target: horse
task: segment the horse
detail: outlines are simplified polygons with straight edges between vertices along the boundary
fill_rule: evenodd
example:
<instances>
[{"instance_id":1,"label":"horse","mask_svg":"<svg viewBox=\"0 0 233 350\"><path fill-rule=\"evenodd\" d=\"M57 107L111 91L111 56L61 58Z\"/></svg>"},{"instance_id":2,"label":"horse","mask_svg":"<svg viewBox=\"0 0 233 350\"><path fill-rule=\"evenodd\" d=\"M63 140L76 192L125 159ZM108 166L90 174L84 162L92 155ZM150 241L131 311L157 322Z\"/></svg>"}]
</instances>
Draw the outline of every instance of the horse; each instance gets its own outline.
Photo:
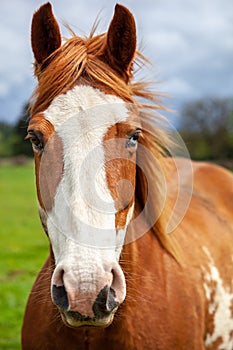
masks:
<instances>
[{"instance_id":1,"label":"horse","mask_svg":"<svg viewBox=\"0 0 233 350\"><path fill-rule=\"evenodd\" d=\"M38 84L31 100L27 139L31 140L34 153L37 194L40 218L49 242L49 255L34 284L27 303L22 329L22 350L52 349L175 350L233 349L233 229L232 174L222 167L204 162L193 162L188 158L172 156L173 143L158 111L161 107L158 94L153 93L147 83L141 80L135 80L135 65L144 66L146 59L136 47L136 29L134 17L127 8L119 4L115 6L114 14L106 33L96 35L95 27L87 37L79 37L74 33L62 42L59 26L49 2L37 9L32 19L31 40L35 61L35 74Z\"/></svg>"}]
</instances>

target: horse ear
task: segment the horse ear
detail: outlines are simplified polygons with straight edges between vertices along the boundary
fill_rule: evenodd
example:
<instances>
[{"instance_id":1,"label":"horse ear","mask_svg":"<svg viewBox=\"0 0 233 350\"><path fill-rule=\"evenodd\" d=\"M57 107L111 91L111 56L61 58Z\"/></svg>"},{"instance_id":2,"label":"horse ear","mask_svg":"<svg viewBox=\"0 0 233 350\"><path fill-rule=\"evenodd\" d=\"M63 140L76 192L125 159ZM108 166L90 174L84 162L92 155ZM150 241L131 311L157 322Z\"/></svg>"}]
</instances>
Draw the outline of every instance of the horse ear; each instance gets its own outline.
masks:
<instances>
[{"instance_id":1,"label":"horse ear","mask_svg":"<svg viewBox=\"0 0 233 350\"><path fill-rule=\"evenodd\" d=\"M115 7L115 11L114 16L110 24L107 34L106 43L103 59L127 81L129 80L132 63L136 49L136 28L134 18L130 11L125 7L121 5L117 4Z\"/></svg>"},{"instance_id":2,"label":"horse ear","mask_svg":"<svg viewBox=\"0 0 233 350\"><path fill-rule=\"evenodd\" d=\"M40 64L53 52L60 47L61 43L61 37L59 27L57 22L54 16L52 11L52 7L50 3L46 3L37 10L34 15L32 20L31 35L31 42L32 48L36 62Z\"/></svg>"}]
</instances>

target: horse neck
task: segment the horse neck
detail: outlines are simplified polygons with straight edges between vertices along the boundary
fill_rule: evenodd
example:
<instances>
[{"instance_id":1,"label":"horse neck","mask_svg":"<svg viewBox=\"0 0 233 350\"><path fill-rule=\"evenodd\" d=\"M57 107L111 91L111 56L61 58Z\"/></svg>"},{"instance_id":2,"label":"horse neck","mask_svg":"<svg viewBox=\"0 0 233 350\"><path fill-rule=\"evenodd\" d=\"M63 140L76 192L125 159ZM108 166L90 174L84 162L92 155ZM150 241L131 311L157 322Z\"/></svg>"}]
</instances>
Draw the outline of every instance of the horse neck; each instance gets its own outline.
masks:
<instances>
[{"instance_id":1,"label":"horse neck","mask_svg":"<svg viewBox=\"0 0 233 350\"><path fill-rule=\"evenodd\" d=\"M134 275L142 277L152 273L158 274L162 279L164 276L164 267L171 263L176 264L175 260L161 244L158 238L152 229L143 234L141 237L137 238L130 243L123 246L120 263L123 270L126 276L127 281L127 276ZM134 236L137 237L137 230L147 226L143 220L133 229L135 231ZM135 215L136 217L140 214L141 210L137 208L137 204L135 207Z\"/></svg>"},{"instance_id":2,"label":"horse neck","mask_svg":"<svg viewBox=\"0 0 233 350\"><path fill-rule=\"evenodd\" d=\"M149 271L151 267L151 264L156 262L157 265L162 264L164 257L169 255L161 245L156 237L152 231L149 231L133 242L125 245L122 250L121 263L123 269L130 273L130 272L135 273L140 270L148 267Z\"/></svg>"}]
</instances>

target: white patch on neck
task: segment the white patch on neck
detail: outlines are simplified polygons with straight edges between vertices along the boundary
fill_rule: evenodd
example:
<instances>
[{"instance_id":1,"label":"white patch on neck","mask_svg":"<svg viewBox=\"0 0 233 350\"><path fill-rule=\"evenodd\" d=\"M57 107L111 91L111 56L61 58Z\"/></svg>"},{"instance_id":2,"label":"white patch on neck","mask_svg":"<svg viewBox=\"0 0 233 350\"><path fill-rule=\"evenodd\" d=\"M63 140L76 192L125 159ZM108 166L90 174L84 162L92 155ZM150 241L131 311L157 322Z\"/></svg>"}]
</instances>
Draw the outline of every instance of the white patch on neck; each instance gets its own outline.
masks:
<instances>
[{"instance_id":1,"label":"white patch on neck","mask_svg":"<svg viewBox=\"0 0 233 350\"><path fill-rule=\"evenodd\" d=\"M54 200L54 207L49 213L47 223L49 235L52 244L56 262L61 258L67 239L79 244L116 249L115 212L114 201L108 188L104 164L105 158L103 139L109 128L118 122L125 122L128 117L128 111L125 103L118 97L111 95L107 95L100 91L88 86L77 86L65 94L58 96L52 103L44 114L46 119L52 123L56 132L62 140L64 157L64 171L63 176L57 188Z\"/></svg>"},{"instance_id":2,"label":"white patch on neck","mask_svg":"<svg viewBox=\"0 0 233 350\"><path fill-rule=\"evenodd\" d=\"M211 255L209 251L206 247L203 247L203 251L205 252L208 257L210 261L209 266L209 272L204 267L203 269L205 273L205 280L203 285L206 295L206 297L209 302L209 307L208 311L210 315L213 315L214 325L214 330L212 334L207 334L205 342L206 347L210 347L218 338L222 338L222 342L217 349L221 350L233 350L233 338L231 334L233 330L233 320L231 312L231 307L233 300L233 295L229 288L224 287L222 279ZM213 290L213 285L215 286Z\"/></svg>"}]
</instances>

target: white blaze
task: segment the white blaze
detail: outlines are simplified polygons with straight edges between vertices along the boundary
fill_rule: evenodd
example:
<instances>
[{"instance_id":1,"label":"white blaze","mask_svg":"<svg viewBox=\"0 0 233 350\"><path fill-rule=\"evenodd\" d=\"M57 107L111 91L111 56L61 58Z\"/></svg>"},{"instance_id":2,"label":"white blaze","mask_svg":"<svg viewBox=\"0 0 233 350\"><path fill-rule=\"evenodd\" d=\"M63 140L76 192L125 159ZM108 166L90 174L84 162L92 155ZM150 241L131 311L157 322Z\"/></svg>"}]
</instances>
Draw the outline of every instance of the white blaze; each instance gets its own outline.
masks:
<instances>
[{"instance_id":1,"label":"white blaze","mask_svg":"<svg viewBox=\"0 0 233 350\"><path fill-rule=\"evenodd\" d=\"M105 155L103 139L109 128L118 122L125 122L128 117L128 111L124 102L118 97L111 95L107 95L98 90L88 86L77 86L71 90L55 99L44 114L46 119L52 123L56 132L62 140L63 147L64 167L62 178L57 188L52 209L48 214L47 224L49 236L52 244L56 262L61 261L67 253L65 249L68 241L87 246L110 249L115 254L115 258L119 258L119 248L115 250L116 240L115 217L116 212L113 199L107 184L106 174L104 165L105 161ZM72 255L76 251L72 249Z\"/></svg>"}]
</instances>

